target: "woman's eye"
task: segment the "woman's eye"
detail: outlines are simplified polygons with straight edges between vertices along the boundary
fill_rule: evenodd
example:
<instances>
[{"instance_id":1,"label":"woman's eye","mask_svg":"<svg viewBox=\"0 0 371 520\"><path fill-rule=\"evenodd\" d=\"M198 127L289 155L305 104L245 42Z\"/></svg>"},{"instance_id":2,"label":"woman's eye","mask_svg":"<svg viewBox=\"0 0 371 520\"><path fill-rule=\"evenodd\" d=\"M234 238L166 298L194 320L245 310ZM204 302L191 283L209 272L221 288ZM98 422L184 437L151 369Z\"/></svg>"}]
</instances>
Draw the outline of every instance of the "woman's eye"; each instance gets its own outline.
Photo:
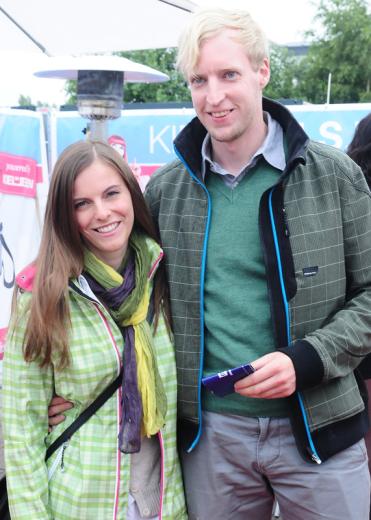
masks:
<instances>
[{"instance_id":1,"label":"woman's eye","mask_svg":"<svg viewBox=\"0 0 371 520\"><path fill-rule=\"evenodd\" d=\"M83 201L79 201L74 204L74 209L77 210L85 206L87 203L86 201L82 200Z\"/></svg>"},{"instance_id":2,"label":"woman's eye","mask_svg":"<svg viewBox=\"0 0 371 520\"><path fill-rule=\"evenodd\" d=\"M120 193L119 192L118 190L109 190L111 191L107 192L107 196L110 197L114 196Z\"/></svg>"}]
</instances>

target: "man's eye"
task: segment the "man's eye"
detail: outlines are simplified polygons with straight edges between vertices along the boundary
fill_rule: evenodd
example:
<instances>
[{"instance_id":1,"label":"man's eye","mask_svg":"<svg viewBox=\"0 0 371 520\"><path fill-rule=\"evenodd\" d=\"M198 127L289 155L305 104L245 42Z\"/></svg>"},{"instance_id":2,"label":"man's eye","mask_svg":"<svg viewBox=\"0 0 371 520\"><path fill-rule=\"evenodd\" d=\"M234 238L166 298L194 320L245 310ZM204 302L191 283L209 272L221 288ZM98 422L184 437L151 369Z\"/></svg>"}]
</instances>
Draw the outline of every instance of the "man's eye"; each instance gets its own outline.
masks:
<instances>
[{"instance_id":1,"label":"man's eye","mask_svg":"<svg viewBox=\"0 0 371 520\"><path fill-rule=\"evenodd\" d=\"M199 77L195 76L197 77L193 77L190 82L191 86L198 86L202 85L205 81L203 78Z\"/></svg>"},{"instance_id":2,"label":"man's eye","mask_svg":"<svg viewBox=\"0 0 371 520\"><path fill-rule=\"evenodd\" d=\"M234 71L229 71L225 73L224 77L227 79L235 79L237 75L238 74Z\"/></svg>"}]
</instances>

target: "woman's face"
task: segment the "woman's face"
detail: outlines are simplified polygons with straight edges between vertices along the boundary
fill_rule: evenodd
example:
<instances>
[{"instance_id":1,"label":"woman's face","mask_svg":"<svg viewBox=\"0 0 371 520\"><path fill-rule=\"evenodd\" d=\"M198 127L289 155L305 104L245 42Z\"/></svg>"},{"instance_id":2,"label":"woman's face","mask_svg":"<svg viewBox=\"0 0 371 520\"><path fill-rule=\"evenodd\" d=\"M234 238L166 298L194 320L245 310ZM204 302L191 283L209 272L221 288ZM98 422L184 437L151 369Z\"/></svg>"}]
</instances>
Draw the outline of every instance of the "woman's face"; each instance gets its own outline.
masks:
<instances>
[{"instance_id":1,"label":"woman's face","mask_svg":"<svg viewBox=\"0 0 371 520\"><path fill-rule=\"evenodd\" d=\"M88 167L81 171L74 182L73 197L74 210L80 234L87 247L100 259L115 269L119 267L127 249L129 238L133 228L134 220L134 212L130 193L119 173L112 167L97 159Z\"/></svg>"}]
</instances>

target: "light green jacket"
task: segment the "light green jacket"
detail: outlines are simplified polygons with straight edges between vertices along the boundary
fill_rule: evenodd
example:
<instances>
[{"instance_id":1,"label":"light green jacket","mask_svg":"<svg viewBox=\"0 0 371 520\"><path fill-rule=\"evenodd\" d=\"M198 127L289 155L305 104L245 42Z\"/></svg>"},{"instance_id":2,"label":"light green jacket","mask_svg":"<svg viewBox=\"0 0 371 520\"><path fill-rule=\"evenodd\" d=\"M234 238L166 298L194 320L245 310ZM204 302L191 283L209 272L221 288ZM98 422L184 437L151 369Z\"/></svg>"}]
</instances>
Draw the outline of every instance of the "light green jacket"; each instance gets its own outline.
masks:
<instances>
[{"instance_id":1,"label":"light green jacket","mask_svg":"<svg viewBox=\"0 0 371 520\"><path fill-rule=\"evenodd\" d=\"M118 449L118 437L120 414L120 390L76 432L67 444L62 447L45 463L44 459L47 448L61 433L119 374L123 342L120 331L104 307L71 288L69 295L72 328L70 338L71 366L62 372L55 371L52 367L42 370L37 363L25 363L21 352L26 319L21 319L14 331L9 333L4 360L4 378L3 382L5 455L9 500L12 519L43 520L97 520L126 519L130 474L130 455L122 454ZM160 518L171 520L186 518L182 481L176 449L176 374L173 348L162 318L154 337L158 366L166 390L168 405L166 424L158 436L161 448L161 505ZM55 393L73 402L74 408L66 412L66 421L48 433L48 404ZM20 314L31 297L29 293L23 293L19 299Z\"/></svg>"}]
</instances>

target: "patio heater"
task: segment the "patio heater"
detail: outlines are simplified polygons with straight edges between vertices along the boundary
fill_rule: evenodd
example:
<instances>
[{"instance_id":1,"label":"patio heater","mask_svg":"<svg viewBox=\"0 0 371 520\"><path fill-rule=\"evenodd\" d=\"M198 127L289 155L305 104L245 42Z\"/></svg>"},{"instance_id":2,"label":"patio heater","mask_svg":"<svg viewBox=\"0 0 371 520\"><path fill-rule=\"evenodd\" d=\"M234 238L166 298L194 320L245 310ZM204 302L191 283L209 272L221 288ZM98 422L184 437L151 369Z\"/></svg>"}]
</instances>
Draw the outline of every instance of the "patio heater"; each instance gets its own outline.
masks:
<instances>
[{"instance_id":1,"label":"patio heater","mask_svg":"<svg viewBox=\"0 0 371 520\"><path fill-rule=\"evenodd\" d=\"M106 140L108 135L108 121L121 116L124 82L134 82L147 83L168 81L169 77L165 74L152 68L118 56L85 56L83 57L53 57L44 59L45 67L33 74L38 77L77 80L77 106L79 114L90 121L90 139Z\"/></svg>"}]
</instances>

